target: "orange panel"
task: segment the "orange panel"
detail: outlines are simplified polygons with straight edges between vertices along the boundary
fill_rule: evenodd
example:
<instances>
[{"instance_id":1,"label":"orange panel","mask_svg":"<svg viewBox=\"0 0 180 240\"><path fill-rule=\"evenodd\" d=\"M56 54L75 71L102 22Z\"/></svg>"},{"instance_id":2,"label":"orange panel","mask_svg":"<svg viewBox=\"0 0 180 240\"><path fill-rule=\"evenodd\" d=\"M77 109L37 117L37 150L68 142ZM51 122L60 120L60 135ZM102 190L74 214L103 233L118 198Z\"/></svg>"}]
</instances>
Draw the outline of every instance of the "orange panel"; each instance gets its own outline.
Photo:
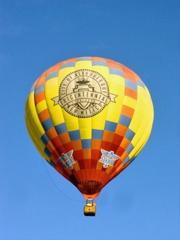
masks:
<instances>
[{"instance_id":1,"label":"orange panel","mask_svg":"<svg viewBox=\"0 0 180 240\"><path fill-rule=\"evenodd\" d=\"M84 158L89 159L91 159L91 149L83 149L83 154Z\"/></svg>"},{"instance_id":2,"label":"orange panel","mask_svg":"<svg viewBox=\"0 0 180 240\"><path fill-rule=\"evenodd\" d=\"M128 79L134 81L132 82L137 82L139 79L138 75L136 74L128 68L127 67L123 65L122 68L123 66L124 76Z\"/></svg>"},{"instance_id":3,"label":"orange panel","mask_svg":"<svg viewBox=\"0 0 180 240\"><path fill-rule=\"evenodd\" d=\"M128 157L128 153L126 151L122 154L121 159L123 161Z\"/></svg>"},{"instance_id":4,"label":"orange panel","mask_svg":"<svg viewBox=\"0 0 180 240\"><path fill-rule=\"evenodd\" d=\"M82 147L81 140L72 140L71 142L74 150L78 150L82 149Z\"/></svg>"},{"instance_id":5,"label":"orange panel","mask_svg":"<svg viewBox=\"0 0 180 240\"><path fill-rule=\"evenodd\" d=\"M137 92L132 90L133 89L127 88L125 88L125 95L135 99L137 99Z\"/></svg>"},{"instance_id":6,"label":"orange panel","mask_svg":"<svg viewBox=\"0 0 180 240\"><path fill-rule=\"evenodd\" d=\"M57 64L50 68L44 73L46 73L46 77L47 76L51 73L58 71L60 67L60 63Z\"/></svg>"},{"instance_id":7,"label":"orange panel","mask_svg":"<svg viewBox=\"0 0 180 240\"><path fill-rule=\"evenodd\" d=\"M120 124L118 124L116 128L116 131L115 132L119 135L124 136L128 128L127 127Z\"/></svg>"},{"instance_id":8,"label":"orange panel","mask_svg":"<svg viewBox=\"0 0 180 240\"><path fill-rule=\"evenodd\" d=\"M101 144L102 142L103 141L99 140L92 139L92 149L100 149L101 148Z\"/></svg>"},{"instance_id":9,"label":"orange panel","mask_svg":"<svg viewBox=\"0 0 180 240\"><path fill-rule=\"evenodd\" d=\"M40 85L44 83L45 79L45 74L44 73L36 80L36 84L35 87L39 87Z\"/></svg>"},{"instance_id":10,"label":"orange panel","mask_svg":"<svg viewBox=\"0 0 180 240\"><path fill-rule=\"evenodd\" d=\"M128 139L126 138L125 137L121 143L121 147L125 149L126 149L126 148L129 144L130 143Z\"/></svg>"},{"instance_id":11,"label":"orange panel","mask_svg":"<svg viewBox=\"0 0 180 240\"><path fill-rule=\"evenodd\" d=\"M79 171L80 169L79 164L76 160L76 162L73 166L73 167L75 171Z\"/></svg>"},{"instance_id":12,"label":"orange panel","mask_svg":"<svg viewBox=\"0 0 180 240\"><path fill-rule=\"evenodd\" d=\"M104 131L103 136L103 141L112 142L113 141L114 133L109 131Z\"/></svg>"},{"instance_id":13,"label":"orange panel","mask_svg":"<svg viewBox=\"0 0 180 240\"><path fill-rule=\"evenodd\" d=\"M97 170L101 170L103 165L102 163L98 161L97 164L96 168Z\"/></svg>"},{"instance_id":14,"label":"orange panel","mask_svg":"<svg viewBox=\"0 0 180 240\"><path fill-rule=\"evenodd\" d=\"M38 114L39 117L41 122L42 122L48 119L49 117L49 113L47 109L44 110Z\"/></svg>"},{"instance_id":15,"label":"orange panel","mask_svg":"<svg viewBox=\"0 0 180 240\"><path fill-rule=\"evenodd\" d=\"M62 133L64 134L60 134L60 137L63 144L67 143L71 141L68 133Z\"/></svg>"},{"instance_id":16,"label":"orange panel","mask_svg":"<svg viewBox=\"0 0 180 240\"><path fill-rule=\"evenodd\" d=\"M106 169L105 170L107 174L109 174L113 168L113 166L111 166Z\"/></svg>"},{"instance_id":17,"label":"orange panel","mask_svg":"<svg viewBox=\"0 0 180 240\"><path fill-rule=\"evenodd\" d=\"M39 94L35 95L35 103L36 105L40 102L45 99L45 95L44 92L40 92Z\"/></svg>"},{"instance_id":18,"label":"orange panel","mask_svg":"<svg viewBox=\"0 0 180 240\"><path fill-rule=\"evenodd\" d=\"M54 127L51 127L51 128L46 131L48 132L46 132L49 138L52 139L58 136L58 135Z\"/></svg>"},{"instance_id":19,"label":"orange panel","mask_svg":"<svg viewBox=\"0 0 180 240\"><path fill-rule=\"evenodd\" d=\"M91 57L91 60L94 61L100 61L105 63L106 61L106 60L100 57Z\"/></svg>"},{"instance_id":20,"label":"orange panel","mask_svg":"<svg viewBox=\"0 0 180 240\"><path fill-rule=\"evenodd\" d=\"M118 63L109 59L108 58L107 63L110 68L114 68L118 69L122 71L123 70L121 64Z\"/></svg>"},{"instance_id":21,"label":"orange panel","mask_svg":"<svg viewBox=\"0 0 180 240\"><path fill-rule=\"evenodd\" d=\"M131 118L132 117L134 113L134 109L125 105L122 106L122 110L121 114L125 115Z\"/></svg>"}]
</instances>

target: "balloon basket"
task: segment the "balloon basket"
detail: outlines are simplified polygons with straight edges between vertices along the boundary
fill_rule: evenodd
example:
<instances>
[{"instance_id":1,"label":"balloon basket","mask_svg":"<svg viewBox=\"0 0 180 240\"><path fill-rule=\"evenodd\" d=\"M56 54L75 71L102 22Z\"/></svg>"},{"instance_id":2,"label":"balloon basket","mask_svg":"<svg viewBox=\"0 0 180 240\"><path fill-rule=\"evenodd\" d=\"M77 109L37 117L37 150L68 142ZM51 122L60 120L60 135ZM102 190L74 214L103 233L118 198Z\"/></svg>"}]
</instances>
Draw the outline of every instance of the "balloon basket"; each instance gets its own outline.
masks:
<instances>
[{"instance_id":1,"label":"balloon basket","mask_svg":"<svg viewBox=\"0 0 180 240\"><path fill-rule=\"evenodd\" d=\"M96 214L96 203L92 200L94 199L88 199L87 198L86 203L84 207L84 216L95 216Z\"/></svg>"}]
</instances>

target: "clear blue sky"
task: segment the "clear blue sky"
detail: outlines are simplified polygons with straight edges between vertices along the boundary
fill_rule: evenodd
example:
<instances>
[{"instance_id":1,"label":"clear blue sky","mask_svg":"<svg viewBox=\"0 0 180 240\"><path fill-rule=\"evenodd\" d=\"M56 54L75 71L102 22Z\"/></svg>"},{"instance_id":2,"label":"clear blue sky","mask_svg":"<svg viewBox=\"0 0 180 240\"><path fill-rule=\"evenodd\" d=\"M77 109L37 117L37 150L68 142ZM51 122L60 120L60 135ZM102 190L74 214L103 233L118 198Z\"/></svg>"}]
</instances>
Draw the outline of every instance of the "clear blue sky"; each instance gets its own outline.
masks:
<instances>
[{"instance_id":1,"label":"clear blue sky","mask_svg":"<svg viewBox=\"0 0 180 240\"><path fill-rule=\"evenodd\" d=\"M57 0L53 1L39 0L10 0L0 0L0 75L1 91L0 95L1 111L0 123L1 127L0 145L1 149L0 160L0 240L62 240L66 239L89 240L95 239L152 240L180 240L180 232L180 130L180 110L179 106L180 96L180 58L179 35L180 19L179 10L180 4L178 0L153 0L149 1L139 0L95 0L70 0ZM32 144L26 131L24 121L24 105L26 96L34 80L46 69L57 62L70 57L82 56L93 55L112 58L125 64L137 72L150 89L155 107L155 123L150 140L144 150L132 165L105 188L97 202L97 216L93 218L85 218L82 214L83 200L79 192L43 161Z\"/></svg>"}]
</instances>

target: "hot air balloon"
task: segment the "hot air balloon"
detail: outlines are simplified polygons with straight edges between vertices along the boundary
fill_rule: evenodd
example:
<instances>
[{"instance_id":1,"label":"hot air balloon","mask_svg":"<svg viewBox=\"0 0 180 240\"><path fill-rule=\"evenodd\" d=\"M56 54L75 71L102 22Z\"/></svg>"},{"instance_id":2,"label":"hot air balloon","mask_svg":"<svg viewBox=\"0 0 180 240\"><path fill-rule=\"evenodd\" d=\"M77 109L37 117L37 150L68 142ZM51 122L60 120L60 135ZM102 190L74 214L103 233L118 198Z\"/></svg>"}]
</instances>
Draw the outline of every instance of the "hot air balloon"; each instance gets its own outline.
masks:
<instances>
[{"instance_id":1,"label":"hot air balloon","mask_svg":"<svg viewBox=\"0 0 180 240\"><path fill-rule=\"evenodd\" d=\"M60 62L43 73L35 82L28 96L26 106L26 123L28 131L36 147L44 159L52 166L63 176L78 188L86 200L84 208L84 215L94 216L96 211L95 197L97 197L104 186L124 170L136 157L140 152L146 143L150 135L153 122L153 106L150 94L147 88L138 75L125 66L113 60L97 57L79 57Z\"/></svg>"}]
</instances>

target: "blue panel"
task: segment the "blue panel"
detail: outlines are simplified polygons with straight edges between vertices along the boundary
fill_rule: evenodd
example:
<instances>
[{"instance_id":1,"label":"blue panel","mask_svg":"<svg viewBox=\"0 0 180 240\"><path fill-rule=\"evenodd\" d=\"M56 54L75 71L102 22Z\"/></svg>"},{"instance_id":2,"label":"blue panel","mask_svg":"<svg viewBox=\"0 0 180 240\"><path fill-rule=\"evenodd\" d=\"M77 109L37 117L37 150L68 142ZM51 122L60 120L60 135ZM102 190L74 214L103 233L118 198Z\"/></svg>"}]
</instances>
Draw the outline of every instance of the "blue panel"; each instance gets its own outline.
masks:
<instances>
[{"instance_id":1,"label":"blue panel","mask_svg":"<svg viewBox=\"0 0 180 240\"><path fill-rule=\"evenodd\" d=\"M80 134L79 130L74 130L76 131L70 131L69 133L71 140L79 140L80 138Z\"/></svg>"},{"instance_id":2,"label":"blue panel","mask_svg":"<svg viewBox=\"0 0 180 240\"><path fill-rule=\"evenodd\" d=\"M89 57L78 57L77 60L84 61L91 60L93 58Z\"/></svg>"},{"instance_id":3,"label":"blue panel","mask_svg":"<svg viewBox=\"0 0 180 240\"><path fill-rule=\"evenodd\" d=\"M128 157L122 162L124 163L128 163L129 161L129 157Z\"/></svg>"},{"instance_id":4,"label":"blue panel","mask_svg":"<svg viewBox=\"0 0 180 240\"><path fill-rule=\"evenodd\" d=\"M50 79L58 76L58 72L54 72L50 73L47 77L46 80L49 80Z\"/></svg>"},{"instance_id":5,"label":"blue panel","mask_svg":"<svg viewBox=\"0 0 180 240\"><path fill-rule=\"evenodd\" d=\"M48 139L47 134L46 136L45 134L41 136L41 141L46 145L49 141L49 137Z\"/></svg>"},{"instance_id":6,"label":"blue panel","mask_svg":"<svg viewBox=\"0 0 180 240\"><path fill-rule=\"evenodd\" d=\"M99 130L93 129L92 132L92 138L95 139L102 139L103 131L104 130Z\"/></svg>"},{"instance_id":7,"label":"blue panel","mask_svg":"<svg viewBox=\"0 0 180 240\"><path fill-rule=\"evenodd\" d=\"M29 93L30 94L31 93L35 90L35 86L33 85L30 90Z\"/></svg>"},{"instance_id":8,"label":"blue panel","mask_svg":"<svg viewBox=\"0 0 180 240\"><path fill-rule=\"evenodd\" d=\"M126 138L131 141L133 138L135 134L132 130L128 129L128 131L126 133Z\"/></svg>"},{"instance_id":9,"label":"blue panel","mask_svg":"<svg viewBox=\"0 0 180 240\"><path fill-rule=\"evenodd\" d=\"M109 73L112 74L123 76L123 71L122 71L118 69L114 69L110 68Z\"/></svg>"},{"instance_id":10,"label":"blue panel","mask_svg":"<svg viewBox=\"0 0 180 240\"><path fill-rule=\"evenodd\" d=\"M89 139L85 139L83 140L82 141L82 147L85 148L91 148L91 140Z\"/></svg>"},{"instance_id":11,"label":"blue panel","mask_svg":"<svg viewBox=\"0 0 180 240\"><path fill-rule=\"evenodd\" d=\"M36 90L34 90L36 95L39 93L44 91L44 84L43 84L38 87L34 89Z\"/></svg>"},{"instance_id":12,"label":"blue panel","mask_svg":"<svg viewBox=\"0 0 180 240\"><path fill-rule=\"evenodd\" d=\"M56 125L55 128L58 134L63 134L61 133L67 132L67 129L65 124L63 122L62 124Z\"/></svg>"},{"instance_id":13,"label":"blue panel","mask_svg":"<svg viewBox=\"0 0 180 240\"><path fill-rule=\"evenodd\" d=\"M120 118L120 124L121 124L128 127L131 121L131 118L128 117L124 115L121 115Z\"/></svg>"},{"instance_id":14,"label":"blue panel","mask_svg":"<svg viewBox=\"0 0 180 240\"><path fill-rule=\"evenodd\" d=\"M125 86L135 91L137 90L137 84L132 82L131 80L127 80L126 78L125 82Z\"/></svg>"},{"instance_id":15,"label":"blue panel","mask_svg":"<svg viewBox=\"0 0 180 240\"><path fill-rule=\"evenodd\" d=\"M135 157L131 158L127 157L123 162L125 164L129 164L135 160Z\"/></svg>"},{"instance_id":16,"label":"blue panel","mask_svg":"<svg viewBox=\"0 0 180 240\"><path fill-rule=\"evenodd\" d=\"M134 146L130 143L127 148L126 151L127 152L129 153L133 150Z\"/></svg>"},{"instance_id":17,"label":"blue panel","mask_svg":"<svg viewBox=\"0 0 180 240\"><path fill-rule=\"evenodd\" d=\"M45 147L44 152L49 158L51 156L51 152L46 148Z\"/></svg>"},{"instance_id":18,"label":"blue panel","mask_svg":"<svg viewBox=\"0 0 180 240\"><path fill-rule=\"evenodd\" d=\"M42 124L45 130L47 130L51 128L52 126L53 128L53 125L51 119L48 119L44 121L43 120Z\"/></svg>"},{"instance_id":19,"label":"blue panel","mask_svg":"<svg viewBox=\"0 0 180 240\"><path fill-rule=\"evenodd\" d=\"M63 64L60 68L73 67L75 66L75 63L74 62L70 62L70 63Z\"/></svg>"},{"instance_id":20,"label":"blue panel","mask_svg":"<svg viewBox=\"0 0 180 240\"><path fill-rule=\"evenodd\" d=\"M92 65L105 66L107 66L107 64L103 62L99 61L92 61Z\"/></svg>"},{"instance_id":21,"label":"blue panel","mask_svg":"<svg viewBox=\"0 0 180 240\"><path fill-rule=\"evenodd\" d=\"M142 87L145 88L145 84L139 79L137 83L139 87L140 86Z\"/></svg>"},{"instance_id":22,"label":"blue panel","mask_svg":"<svg viewBox=\"0 0 180 240\"><path fill-rule=\"evenodd\" d=\"M105 126L105 130L106 130L114 132L116 128L117 124L117 123L112 122L108 121L106 121Z\"/></svg>"}]
</instances>

